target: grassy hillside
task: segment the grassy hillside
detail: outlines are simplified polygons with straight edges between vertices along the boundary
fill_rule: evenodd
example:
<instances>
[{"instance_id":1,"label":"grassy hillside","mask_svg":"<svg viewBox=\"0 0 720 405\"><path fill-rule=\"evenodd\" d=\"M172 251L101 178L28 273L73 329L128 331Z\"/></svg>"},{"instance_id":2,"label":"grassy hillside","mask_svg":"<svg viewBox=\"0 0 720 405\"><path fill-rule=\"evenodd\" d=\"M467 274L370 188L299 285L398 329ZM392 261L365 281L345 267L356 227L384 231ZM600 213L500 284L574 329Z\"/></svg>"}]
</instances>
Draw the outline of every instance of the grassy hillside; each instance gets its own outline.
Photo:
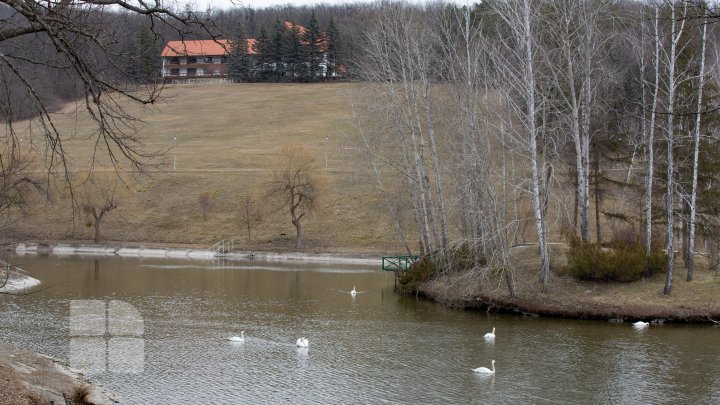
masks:
<instances>
[{"instance_id":1,"label":"grassy hillside","mask_svg":"<svg viewBox=\"0 0 720 405\"><path fill-rule=\"evenodd\" d=\"M400 251L375 192L372 178L363 174L352 155L344 152L349 128L349 104L346 98L353 84L253 84L215 85L177 85L166 88L162 102L149 109L132 106L128 110L144 121L140 128L146 151L165 150L158 170L146 177L123 173L127 186L118 185L115 192L116 210L110 212L102 224L103 240L122 241L209 244L222 239L234 237L245 249L281 249L293 247L294 230L287 214L273 213L264 195L272 175L272 161L278 157L281 146L288 143L303 143L315 156L324 178L318 212L305 220L304 233L307 250L355 252L393 252ZM67 196L58 188L52 188L51 202L39 197L22 218L18 215L7 234L13 238L72 239L91 239L93 234L84 212L73 215ZM75 131L78 135L65 146L75 157L72 169L80 172L89 168L92 144L84 139L92 128L91 122L71 104L58 118L59 126L69 133ZM251 228L252 240L248 241L241 214L244 199L249 195L263 208L262 219ZM96 171L101 183L111 184L114 173L100 164ZM200 201L201 194L212 195L205 219ZM80 201L88 194L80 185L76 190ZM174 155L177 169L173 170Z\"/></svg>"}]
</instances>

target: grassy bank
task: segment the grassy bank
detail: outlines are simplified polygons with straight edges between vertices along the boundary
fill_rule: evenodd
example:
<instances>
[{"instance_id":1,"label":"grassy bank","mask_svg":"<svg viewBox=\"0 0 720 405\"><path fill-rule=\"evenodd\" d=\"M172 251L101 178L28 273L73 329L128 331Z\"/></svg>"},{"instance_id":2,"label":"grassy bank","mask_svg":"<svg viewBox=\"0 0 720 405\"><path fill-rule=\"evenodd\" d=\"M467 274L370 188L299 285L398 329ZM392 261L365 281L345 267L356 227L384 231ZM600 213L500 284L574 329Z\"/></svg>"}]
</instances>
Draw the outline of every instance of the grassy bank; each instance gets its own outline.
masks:
<instances>
[{"instance_id":1,"label":"grassy bank","mask_svg":"<svg viewBox=\"0 0 720 405\"><path fill-rule=\"evenodd\" d=\"M566 264L564 256L568 246L559 245L554 248L554 271L547 291L543 292L538 280L539 259L535 252L537 247L524 247L516 249L514 271L517 294L515 298L510 297L503 279L495 278L477 270L451 274L431 279L417 285L416 289L404 292L421 295L446 305L454 307L517 313L521 314L589 319L611 319L629 321L640 320L662 320L682 322L705 322L720 321L720 276L708 270L701 259L695 273L695 281L685 282L686 269L677 261L673 279L674 285L672 295L668 296L662 293L666 274L658 274L636 282L620 283L581 281L570 275L561 275L559 269Z\"/></svg>"}]
</instances>

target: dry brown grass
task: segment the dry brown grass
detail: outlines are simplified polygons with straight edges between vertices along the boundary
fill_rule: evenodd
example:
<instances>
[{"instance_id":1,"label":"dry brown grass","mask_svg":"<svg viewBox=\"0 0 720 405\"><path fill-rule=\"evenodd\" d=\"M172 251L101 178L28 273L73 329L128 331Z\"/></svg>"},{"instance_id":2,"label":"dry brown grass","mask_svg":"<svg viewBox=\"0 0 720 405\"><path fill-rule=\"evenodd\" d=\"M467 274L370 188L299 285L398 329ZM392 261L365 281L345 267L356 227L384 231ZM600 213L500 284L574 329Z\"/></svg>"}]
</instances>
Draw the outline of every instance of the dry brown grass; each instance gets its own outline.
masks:
<instances>
[{"instance_id":1,"label":"dry brown grass","mask_svg":"<svg viewBox=\"0 0 720 405\"><path fill-rule=\"evenodd\" d=\"M716 298L720 293L720 277L707 269L707 262L704 257L699 258L693 282L685 282L686 270L680 260L676 261L673 280L673 290L671 296L663 295L665 274L658 274L646 279L630 283L592 282L579 281L570 275L560 275L554 270L547 291L543 292L538 280L539 258L536 245L514 249L514 273L518 298L510 299L504 279L488 276L479 271L474 271L442 277L421 286L421 292L434 299L454 306L484 308L488 307L526 313L598 319L664 319L684 321L707 322L720 319L720 303ZM562 244L552 245L553 268L558 268L565 265L565 254L569 246Z\"/></svg>"},{"instance_id":2,"label":"dry brown grass","mask_svg":"<svg viewBox=\"0 0 720 405\"><path fill-rule=\"evenodd\" d=\"M101 228L103 240L126 242L157 242L207 245L224 238L235 238L243 249L285 249L293 246L293 228L287 214L272 214L272 204L264 195L272 175L272 163L285 143L301 143L314 153L325 178L317 213L306 220L304 227L305 250L336 252L393 252L399 249L379 197L375 193L373 179L363 173L355 156L344 151L349 130L347 94L355 87L351 84L253 84L231 85L177 85L166 88L164 100L153 109L144 110L132 105L128 110L145 121L141 131L147 151L166 150L160 170L151 173L149 178L122 173L130 188L118 190L117 209L109 213ZM39 197L30 208L27 217L16 217L14 224L6 234L16 239L32 238L50 240L91 239L92 231L82 213L73 218L69 202L63 191L53 188L50 202ZM87 117L69 105L57 121L66 133L76 132L77 136L65 145L74 156L84 157L91 154L91 144L84 140L92 127ZM252 228L252 241L248 242L241 221L241 202L249 194L265 208L262 220ZM198 198L205 193L212 195L206 222ZM114 174L101 164L107 159L101 159L95 175L109 179ZM88 160L76 160L72 167L78 171L87 170ZM178 139L176 148L177 170L172 170L174 136Z\"/></svg>"}]
</instances>

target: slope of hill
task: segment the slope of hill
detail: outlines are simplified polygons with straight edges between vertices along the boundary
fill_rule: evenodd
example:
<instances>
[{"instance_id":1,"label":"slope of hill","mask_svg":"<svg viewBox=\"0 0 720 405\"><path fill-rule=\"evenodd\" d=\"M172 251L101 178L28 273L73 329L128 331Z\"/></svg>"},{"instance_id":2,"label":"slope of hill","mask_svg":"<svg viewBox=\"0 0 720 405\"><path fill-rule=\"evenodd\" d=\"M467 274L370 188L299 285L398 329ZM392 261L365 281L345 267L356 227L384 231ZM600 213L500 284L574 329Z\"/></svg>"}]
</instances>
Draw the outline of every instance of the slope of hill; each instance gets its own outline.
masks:
<instances>
[{"instance_id":1,"label":"slope of hill","mask_svg":"<svg viewBox=\"0 0 720 405\"><path fill-rule=\"evenodd\" d=\"M355 156L345 152L349 128L350 107L346 97L354 89L352 84L215 84L211 85L176 85L165 88L163 101L150 110L131 105L128 110L144 121L140 128L145 150L164 152L157 169L142 177L127 171L121 174L127 183L114 186L114 200L117 206L101 223L102 239L116 241L210 244L221 239L234 238L242 249L284 249L293 247L294 230L287 213L271 210L271 203L265 195L273 173L272 161L279 156L281 146L288 143L302 143L313 153L324 179L318 211L304 221L303 231L306 250L354 252L396 252L399 247L390 231L371 177L363 175ZM59 190L62 186L60 181L58 188L52 187L51 199L39 198L30 206L27 217L17 216L6 234L16 239L91 239L93 234L90 220L83 211L73 212L68 196ZM93 123L72 104L58 118L58 123L66 132L78 134L65 145L75 159L72 170L83 173L90 165L93 143L86 140ZM249 241L243 217L248 195L261 211L261 218L251 225ZM101 185L113 185L114 173L99 159L95 171ZM102 192L79 185L75 190L78 203ZM85 176L77 174L78 184Z\"/></svg>"}]
</instances>

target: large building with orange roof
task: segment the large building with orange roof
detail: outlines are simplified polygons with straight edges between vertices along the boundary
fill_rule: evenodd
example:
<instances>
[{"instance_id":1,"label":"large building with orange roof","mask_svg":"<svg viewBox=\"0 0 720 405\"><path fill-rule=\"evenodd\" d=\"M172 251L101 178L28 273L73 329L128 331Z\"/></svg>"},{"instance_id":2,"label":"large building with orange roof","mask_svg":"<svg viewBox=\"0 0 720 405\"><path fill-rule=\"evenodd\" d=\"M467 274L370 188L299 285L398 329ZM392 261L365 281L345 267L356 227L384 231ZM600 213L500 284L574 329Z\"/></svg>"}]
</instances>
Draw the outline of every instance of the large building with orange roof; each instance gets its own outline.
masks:
<instances>
[{"instance_id":1,"label":"large building with orange roof","mask_svg":"<svg viewBox=\"0 0 720 405\"><path fill-rule=\"evenodd\" d=\"M192 78L223 78L227 76L227 57L231 47L230 40L219 39L217 40L187 40L169 41L161 53L162 61L162 77L169 80ZM253 49L254 39L248 39L248 53L252 54L256 53Z\"/></svg>"}]
</instances>

